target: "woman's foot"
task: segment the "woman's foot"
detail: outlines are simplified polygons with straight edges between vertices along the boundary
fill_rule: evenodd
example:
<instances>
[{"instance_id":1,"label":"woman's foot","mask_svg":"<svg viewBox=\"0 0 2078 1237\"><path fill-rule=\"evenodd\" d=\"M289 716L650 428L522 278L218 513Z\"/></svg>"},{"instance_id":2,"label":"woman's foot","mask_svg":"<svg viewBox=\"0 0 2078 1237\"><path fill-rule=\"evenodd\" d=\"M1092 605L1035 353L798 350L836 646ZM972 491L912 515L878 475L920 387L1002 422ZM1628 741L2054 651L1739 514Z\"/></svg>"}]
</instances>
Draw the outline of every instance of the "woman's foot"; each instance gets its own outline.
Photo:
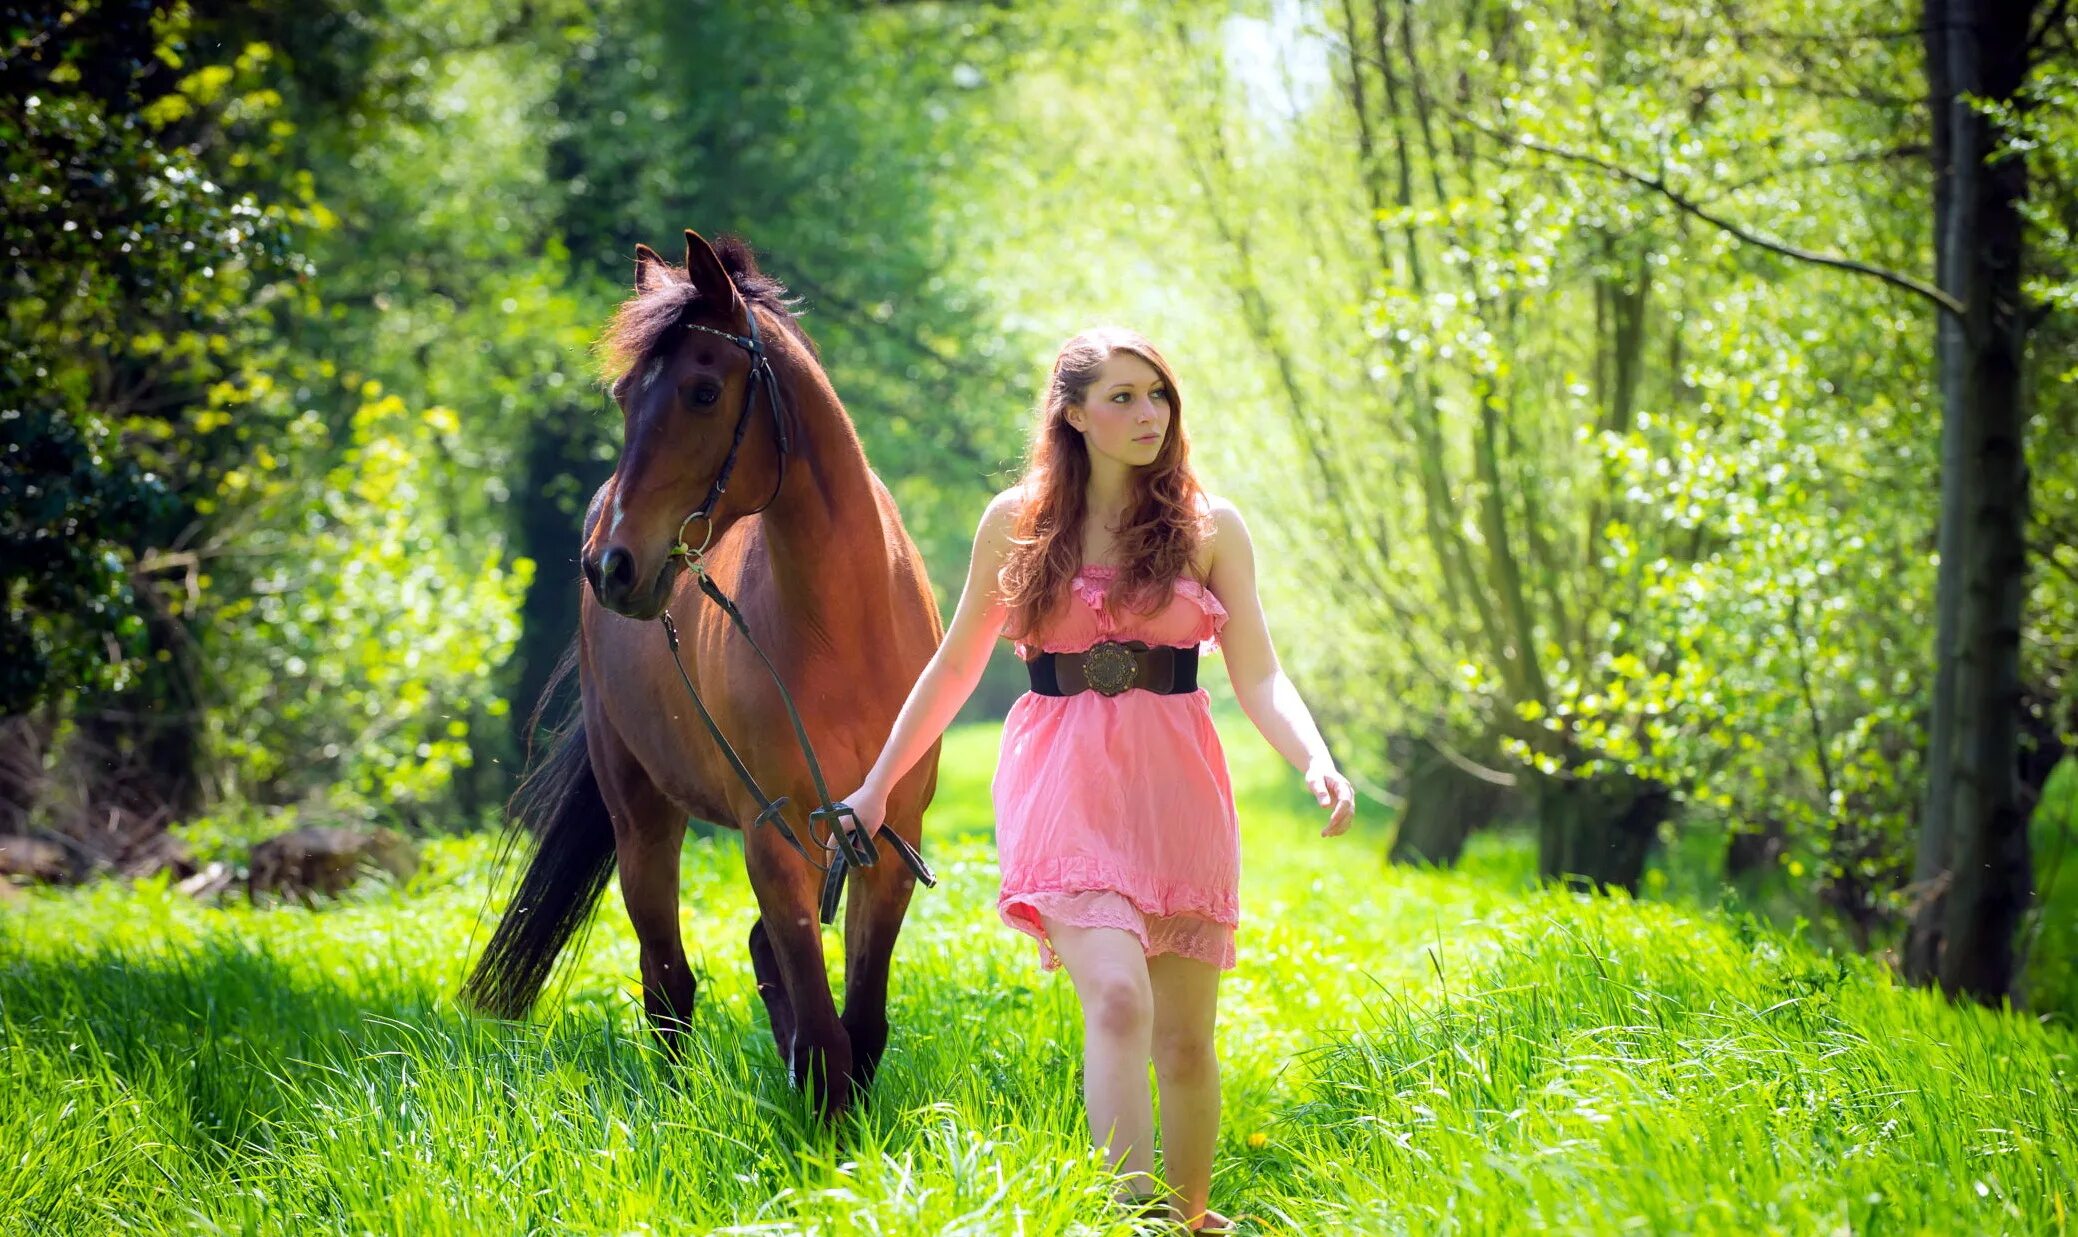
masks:
<instances>
[{"instance_id":1,"label":"woman's foot","mask_svg":"<svg viewBox=\"0 0 2078 1237\"><path fill-rule=\"evenodd\" d=\"M1121 1197L1118 1201L1130 1220L1164 1223L1193 1234L1205 1234L1209 1237L1220 1237L1238 1232L1233 1220L1209 1208L1186 1223L1182 1208L1171 1199L1158 1194Z\"/></svg>"},{"instance_id":2,"label":"woman's foot","mask_svg":"<svg viewBox=\"0 0 2078 1237\"><path fill-rule=\"evenodd\" d=\"M1181 1213L1165 1196L1157 1194L1121 1196L1116 1200L1129 1221L1159 1224L1165 1232L1171 1226L1181 1227L1183 1220Z\"/></svg>"}]
</instances>

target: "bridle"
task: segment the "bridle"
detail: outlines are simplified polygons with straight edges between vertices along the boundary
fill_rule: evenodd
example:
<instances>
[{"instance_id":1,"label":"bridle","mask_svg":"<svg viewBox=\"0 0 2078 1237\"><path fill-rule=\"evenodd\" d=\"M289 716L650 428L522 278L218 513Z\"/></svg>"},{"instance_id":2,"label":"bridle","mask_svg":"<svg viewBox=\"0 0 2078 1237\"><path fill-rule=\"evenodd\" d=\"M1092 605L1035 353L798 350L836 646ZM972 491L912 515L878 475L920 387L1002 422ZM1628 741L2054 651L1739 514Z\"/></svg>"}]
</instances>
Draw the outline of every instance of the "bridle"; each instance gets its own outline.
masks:
<instances>
[{"instance_id":1,"label":"bridle","mask_svg":"<svg viewBox=\"0 0 2078 1237\"><path fill-rule=\"evenodd\" d=\"M751 413L761 382L767 393L778 460L774 488L763 504L748 514L761 514L776 498L783 484L790 443L782 391L761 341L755 312L745 306L749 332L744 336L680 319L681 328L717 336L745 349L751 358L743 405L728 452L703 501L681 522L671 554L675 557L688 557L694 561L707 549L713 533L712 511L725 493L751 420ZM707 532L698 551L690 550L685 541L685 528L697 519L706 522Z\"/></svg>"},{"instance_id":2,"label":"bridle","mask_svg":"<svg viewBox=\"0 0 2078 1237\"><path fill-rule=\"evenodd\" d=\"M810 841L829 858L818 863L783 818L789 798L770 799L723 733L692 682L680 658L678 633L667 606L658 615L676 667L701 719L735 773L760 806L751 828L770 822L810 866L825 874L819 903L822 924L834 923L848 868L873 866L879 859L871 834L858 827L856 811L848 804L833 801L794 700L772 660L755 639L739 609L714 582L703 561L714 534L713 511L728 487L762 385L771 413L779 466L772 494L749 515L761 513L778 497L791 447L783 392L760 338L756 313L746 305L747 336L681 320L682 327L717 336L747 351L751 360L743 402L729 450L703 501L681 522L669 557L683 559L696 578L700 590L722 609L760 658L777 687L804 756L820 805L808 813ZM884 835L922 884L935 887L935 877L918 853L890 827ZM707 529L697 549L686 542L686 529L698 519Z\"/></svg>"}]
</instances>

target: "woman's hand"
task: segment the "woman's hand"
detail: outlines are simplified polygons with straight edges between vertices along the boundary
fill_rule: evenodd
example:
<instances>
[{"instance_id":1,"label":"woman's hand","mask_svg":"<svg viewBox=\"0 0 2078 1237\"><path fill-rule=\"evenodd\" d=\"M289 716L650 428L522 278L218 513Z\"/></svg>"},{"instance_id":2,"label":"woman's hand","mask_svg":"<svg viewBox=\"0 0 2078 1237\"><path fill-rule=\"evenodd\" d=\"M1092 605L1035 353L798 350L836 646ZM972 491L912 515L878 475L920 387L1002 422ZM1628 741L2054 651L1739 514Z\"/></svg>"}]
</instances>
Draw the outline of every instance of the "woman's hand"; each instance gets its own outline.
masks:
<instances>
[{"instance_id":1,"label":"woman's hand","mask_svg":"<svg viewBox=\"0 0 2078 1237\"><path fill-rule=\"evenodd\" d=\"M1322 830L1322 836L1335 836L1346 832L1353 820L1354 810L1354 791L1352 785L1331 763L1321 762L1310 767L1305 774L1305 782L1319 804L1330 810L1330 821Z\"/></svg>"},{"instance_id":2,"label":"woman's hand","mask_svg":"<svg viewBox=\"0 0 2078 1237\"><path fill-rule=\"evenodd\" d=\"M867 783L848 795L842 797L839 801L852 808L863 836L870 838L884 825L887 807L886 794Z\"/></svg>"}]
</instances>

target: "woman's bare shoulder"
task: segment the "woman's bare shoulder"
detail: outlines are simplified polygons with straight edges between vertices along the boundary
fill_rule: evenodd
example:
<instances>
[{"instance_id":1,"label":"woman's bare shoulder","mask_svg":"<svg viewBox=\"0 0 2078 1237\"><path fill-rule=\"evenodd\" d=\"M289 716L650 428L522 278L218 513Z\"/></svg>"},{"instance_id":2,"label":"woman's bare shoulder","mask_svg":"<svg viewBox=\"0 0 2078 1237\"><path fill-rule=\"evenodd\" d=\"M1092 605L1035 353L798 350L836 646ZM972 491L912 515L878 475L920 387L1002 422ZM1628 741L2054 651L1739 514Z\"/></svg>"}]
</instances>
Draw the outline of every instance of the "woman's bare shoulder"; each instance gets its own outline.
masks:
<instances>
[{"instance_id":1,"label":"woman's bare shoulder","mask_svg":"<svg viewBox=\"0 0 2078 1237\"><path fill-rule=\"evenodd\" d=\"M1014 523L1024 504L1026 492L1020 482L1000 491L991 498L984 512L983 519L984 524L1000 524L1006 526Z\"/></svg>"},{"instance_id":2,"label":"woman's bare shoulder","mask_svg":"<svg viewBox=\"0 0 2078 1237\"><path fill-rule=\"evenodd\" d=\"M1238 536L1243 538L1247 535L1239 507L1225 496L1206 493L1201 500L1200 511L1207 530L1206 542L1209 549L1216 550L1220 541Z\"/></svg>"},{"instance_id":3,"label":"woman's bare shoulder","mask_svg":"<svg viewBox=\"0 0 2078 1237\"><path fill-rule=\"evenodd\" d=\"M1221 495L1203 492L1199 500L1199 513L1203 522L1204 534L1201 541L1200 555L1204 565L1200 578L1209 578L1218 562L1222 543L1247 538L1246 529L1240 526L1240 511L1232 501Z\"/></svg>"}]
</instances>

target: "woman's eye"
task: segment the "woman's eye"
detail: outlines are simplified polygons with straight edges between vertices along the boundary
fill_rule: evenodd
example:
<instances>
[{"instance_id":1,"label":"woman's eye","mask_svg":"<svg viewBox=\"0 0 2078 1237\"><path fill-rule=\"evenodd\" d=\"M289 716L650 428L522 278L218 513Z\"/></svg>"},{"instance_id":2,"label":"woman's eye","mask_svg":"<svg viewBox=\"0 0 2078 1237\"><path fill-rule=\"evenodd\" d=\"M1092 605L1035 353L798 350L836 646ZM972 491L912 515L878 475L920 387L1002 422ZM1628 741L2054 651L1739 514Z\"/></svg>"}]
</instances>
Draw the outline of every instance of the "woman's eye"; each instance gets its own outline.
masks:
<instances>
[{"instance_id":1,"label":"woman's eye","mask_svg":"<svg viewBox=\"0 0 2078 1237\"><path fill-rule=\"evenodd\" d=\"M1151 397L1158 400L1167 401L1169 397L1169 393L1164 389L1158 388L1151 392Z\"/></svg>"},{"instance_id":2,"label":"woman's eye","mask_svg":"<svg viewBox=\"0 0 2078 1237\"><path fill-rule=\"evenodd\" d=\"M1121 392L1113 396L1113 403L1130 402L1131 397L1129 392Z\"/></svg>"}]
</instances>

